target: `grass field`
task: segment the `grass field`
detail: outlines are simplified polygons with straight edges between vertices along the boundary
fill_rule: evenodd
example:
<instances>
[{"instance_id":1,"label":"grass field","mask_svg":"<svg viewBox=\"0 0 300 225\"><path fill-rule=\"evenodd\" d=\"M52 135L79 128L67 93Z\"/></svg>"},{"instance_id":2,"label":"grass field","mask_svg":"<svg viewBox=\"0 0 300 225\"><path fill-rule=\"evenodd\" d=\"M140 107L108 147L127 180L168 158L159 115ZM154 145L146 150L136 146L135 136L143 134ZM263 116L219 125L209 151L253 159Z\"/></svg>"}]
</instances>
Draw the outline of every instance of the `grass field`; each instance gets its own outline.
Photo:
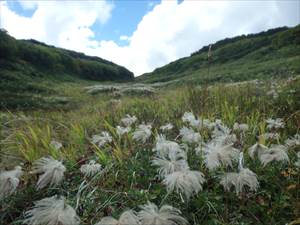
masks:
<instances>
[{"instance_id":1,"label":"grass field","mask_svg":"<svg viewBox=\"0 0 300 225\"><path fill-rule=\"evenodd\" d=\"M43 110L15 111L2 111L0 115L1 169L10 170L20 164L24 173L20 178L20 182L14 193L1 199L0 214L1 224L22 224L28 210L34 206L34 202L54 195L65 196L67 204L73 207L80 218L80 224L95 224L106 216L119 217L121 213L128 209L139 211L139 206L146 204L148 200L159 206L167 204L177 208L181 211L181 216L191 224L298 224L300 220L299 192L300 188L299 148L299 139L292 139L299 133L300 117L300 80L298 76L291 79L255 81L239 83L217 84L210 86L185 85L181 86L154 86L152 91L142 95L143 91L123 94L111 87L106 90L90 94L85 87L94 85L94 82L79 83L63 83L57 86L57 90L75 103L66 107ZM180 189L167 188L165 179L169 173L159 177L158 166L153 165L153 160L158 157L159 134L163 134L166 139L178 143L190 170L201 172L205 180L200 186L191 191L191 197L185 195L185 191L193 185ZM214 162L220 161L215 170L207 165L209 152L202 150L217 138L236 136L230 142L230 146L244 154L243 167L248 168L257 175L258 187L253 188L251 183L239 192L233 187L226 191L220 182L226 173L242 171L235 156L228 160L232 163L221 162L217 156ZM38 174L31 173L37 159L50 156L62 162L65 167L64 178L56 185L49 185L37 190L36 184L39 178ZM264 154L270 154L272 157L264 167L262 159L256 156L252 159L249 155L249 148L258 142L269 148ZM81 166L87 164L91 159L100 164L102 169L92 176L86 176L80 171ZM137 118L130 131L122 135L118 134L117 125L126 126L120 121L128 114ZM202 136L193 142L185 138L181 129L185 126ZM191 120L181 119L185 112L192 112L202 122L202 126L191 124ZM108 132L111 139L101 144L94 139L104 131ZM271 119L281 118L284 125L272 127L267 121ZM235 123L247 124L248 130L233 129ZM173 129L161 131L161 126L171 122ZM273 145L285 145L280 147L285 151L271 152ZM138 129L144 130L145 142L138 138ZM151 132L145 128L138 127L141 123L151 124ZM272 156L286 153L289 159ZM203 119L209 119L210 125L204 126ZM53 141L59 142L63 146L55 147ZM221 126L221 135L215 130Z\"/></svg>"}]
</instances>

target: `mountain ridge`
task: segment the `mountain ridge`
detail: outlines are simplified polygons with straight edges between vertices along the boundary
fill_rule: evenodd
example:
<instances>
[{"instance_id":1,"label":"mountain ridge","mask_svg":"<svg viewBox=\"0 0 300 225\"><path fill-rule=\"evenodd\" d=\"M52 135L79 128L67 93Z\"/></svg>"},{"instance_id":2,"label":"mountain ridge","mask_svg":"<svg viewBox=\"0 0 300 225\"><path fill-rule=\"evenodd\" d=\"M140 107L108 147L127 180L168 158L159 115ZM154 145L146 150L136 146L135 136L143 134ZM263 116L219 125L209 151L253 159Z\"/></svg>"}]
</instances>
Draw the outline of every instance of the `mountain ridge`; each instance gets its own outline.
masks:
<instances>
[{"instance_id":1,"label":"mountain ridge","mask_svg":"<svg viewBox=\"0 0 300 225\"><path fill-rule=\"evenodd\" d=\"M210 80L213 82L215 77L222 76L223 81L241 81L245 79L242 75L240 78L233 72L237 69L235 63L246 64L250 62L257 64L256 72L259 76L250 75L248 79L255 79L263 75L271 74L270 67L273 65L275 69L279 71L285 66L289 67L288 72L300 74L300 66L297 60L300 60L300 25L290 28L286 27L282 27L271 29L254 34L242 35L230 38L223 39L212 44L212 59L210 63L210 78L207 77L208 66L207 55L209 45L203 47L189 56L181 58L161 67L156 69L152 72L144 74L136 78L136 81L141 82L148 83L163 82L178 79L190 79L194 82L205 83ZM232 74L222 74L220 70L216 71L216 67L223 67L227 64L226 69ZM266 66L258 65L257 59L261 58L264 62L268 62L271 64ZM288 63L284 66L284 57L286 60L294 57L296 57L292 63ZM230 69L228 64L233 64L231 68ZM196 74L201 77L195 78ZM278 58L275 57L276 53Z\"/></svg>"}]
</instances>

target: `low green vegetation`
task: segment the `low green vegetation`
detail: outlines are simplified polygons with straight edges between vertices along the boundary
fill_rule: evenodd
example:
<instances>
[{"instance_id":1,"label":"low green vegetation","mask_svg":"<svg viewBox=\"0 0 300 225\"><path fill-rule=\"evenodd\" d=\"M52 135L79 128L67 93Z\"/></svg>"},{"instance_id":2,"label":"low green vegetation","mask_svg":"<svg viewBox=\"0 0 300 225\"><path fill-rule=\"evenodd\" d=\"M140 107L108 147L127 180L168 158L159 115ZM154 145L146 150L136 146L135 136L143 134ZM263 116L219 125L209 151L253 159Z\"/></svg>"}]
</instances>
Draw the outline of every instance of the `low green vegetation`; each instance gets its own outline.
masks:
<instances>
[{"instance_id":1,"label":"low green vegetation","mask_svg":"<svg viewBox=\"0 0 300 225\"><path fill-rule=\"evenodd\" d=\"M87 56L83 54L68 50L57 48L32 40L17 40L7 34L4 30L0 30L0 108L48 108L57 106L61 107L61 101L52 100L64 97L61 92L57 92L57 88L61 83L80 84L89 81L128 81L133 80L133 73L129 71L125 68L103 59L96 57Z\"/></svg>"},{"instance_id":2,"label":"low green vegetation","mask_svg":"<svg viewBox=\"0 0 300 225\"><path fill-rule=\"evenodd\" d=\"M139 206L151 201L159 206L167 204L179 209L182 216L192 224L198 225L203 224L243 224L247 225L258 224L296 224L300 217L299 180L300 169L297 165L299 145L290 145L287 140L299 134L300 112L300 81L298 77L283 80L259 81L201 86L193 85L165 88L156 87L155 93L148 95L124 95L116 96L109 92L99 92L95 94L88 94L86 89L74 96L81 101L71 110L38 110L23 112L2 112L0 116L1 132L0 168L9 170L20 164L24 172L15 193L1 200L0 215L0 223L13 225L22 224L25 212L34 206L34 202L54 195L65 196L67 203L74 208L83 225L97 224L104 216L119 217L121 213L128 209L139 211ZM226 191L220 183L221 178L225 173L238 171L238 161L233 161L232 167L223 164L214 170L208 169L205 159L196 149L203 143L209 143L215 131L202 127L192 127L181 119L185 112L191 112L201 120L207 119L212 122L221 120L223 125L229 128L230 135L237 135L233 147L244 154L244 167L248 168L256 174L259 185L254 191L247 188L237 195L234 188ZM151 163L156 156L155 150L159 134L163 134L168 140L182 144L187 154L187 162L191 170L202 172L205 180L200 191L192 195L189 199L179 192L168 192L162 177L158 176L158 167ZM49 156L61 161L66 169L63 180L56 186L47 185L39 190L35 189L39 175L30 173L38 159ZM249 155L249 148L258 142L271 149L272 144L285 146L289 161L275 160L264 166L257 157L252 159ZM194 143L185 142L179 134L182 126L188 126L201 135L201 141ZM79 169L91 160L101 165L101 171L92 177L85 177ZM122 135L118 134L117 125L124 126L121 120L127 114L137 117L137 121L131 125L131 131ZM151 124L151 133L145 142L135 139L136 133L142 123ZM107 132L112 139L101 145L94 141L101 132ZM281 118L284 125L277 128L268 128L267 119ZM247 124L249 128L243 133L233 129L235 122ZM159 127L171 122L173 129L163 131ZM274 139L266 137L267 132L275 132L279 135ZM63 145L55 148L53 141L59 142ZM77 88L75 83L69 90ZM67 95L68 89L61 87Z\"/></svg>"},{"instance_id":3,"label":"low green vegetation","mask_svg":"<svg viewBox=\"0 0 300 225\"><path fill-rule=\"evenodd\" d=\"M180 59L160 68L156 69L151 73L145 74L137 78L137 82L150 83L172 81L176 83L194 83L203 84L221 82L233 82L257 79L268 79L272 77L277 78L285 78L300 73L300 25L293 28L285 28L287 27L273 29L256 34L244 35L232 38L225 39L212 44L212 56L208 64L207 57L209 46L206 46L194 53L189 57Z\"/></svg>"}]
</instances>

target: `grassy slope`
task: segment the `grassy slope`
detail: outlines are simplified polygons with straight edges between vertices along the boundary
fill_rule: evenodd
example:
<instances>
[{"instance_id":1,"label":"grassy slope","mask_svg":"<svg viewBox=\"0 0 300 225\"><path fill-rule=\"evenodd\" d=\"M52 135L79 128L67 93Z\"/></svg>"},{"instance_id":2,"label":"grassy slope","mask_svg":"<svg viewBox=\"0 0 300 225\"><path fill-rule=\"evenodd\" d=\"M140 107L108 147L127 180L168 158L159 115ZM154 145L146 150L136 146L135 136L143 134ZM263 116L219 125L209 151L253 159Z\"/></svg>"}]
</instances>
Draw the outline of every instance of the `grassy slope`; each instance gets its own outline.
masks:
<instances>
[{"instance_id":1,"label":"grassy slope","mask_svg":"<svg viewBox=\"0 0 300 225\"><path fill-rule=\"evenodd\" d=\"M239 81L255 79L264 79L272 77L286 77L291 75L300 73L300 25L293 28L278 28L257 34L253 34L246 36L241 36L220 41L212 45L212 59L210 64L209 73L208 68L207 56L208 46L204 47L197 52L193 53L190 57L182 58L155 70L151 73L145 74L135 79L139 82L149 83L180 80L180 82L191 83L203 83L222 82Z\"/></svg>"},{"instance_id":2,"label":"grassy slope","mask_svg":"<svg viewBox=\"0 0 300 225\"><path fill-rule=\"evenodd\" d=\"M57 194L67 195L68 203L74 207L76 203L78 189L83 180L79 170L80 165L93 158L107 169L98 180L90 180L89 185L82 191L77 212L81 219L83 225L95 224L104 216L111 215L118 217L123 210L130 208L138 210L138 205L151 201L159 205L163 203L179 208L191 224L220 224L229 225L286 224L299 218L299 170L294 164L299 146L289 150L290 163L273 163L264 167L256 160L250 159L246 150L256 142L256 137L266 131L265 119L281 117L286 123L286 127L279 130L280 136L279 140L264 142L269 146L273 143L281 143L299 131L300 116L299 112L300 94L300 79L292 81L278 81L276 85L268 81L261 84L253 83L227 86L217 85L207 90L192 86L183 87L172 90L162 90L152 97L121 97L121 103L111 102L111 96L107 95L93 96L76 94L82 99L80 107L69 111L39 111L11 114L6 113L1 115L1 149L1 167L11 168L20 162L24 163L25 174L16 194L4 201L0 208L0 220L5 224L20 224L25 211L32 207L34 201ZM189 145L189 165L194 170L199 170L205 174L206 181L202 190L188 202L183 202L178 194L174 193L165 198L167 189L156 176L156 167L150 165L150 161L154 156L152 150L155 145L155 138L161 125L170 122L176 127L165 135L170 140L174 140L183 124L181 117L185 111L192 111L198 116L212 120L219 118L230 128L235 121L248 124L250 128L241 142L236 142L236 147L245 152L245 165L257 174L260 185L257 193L242 194L237 197L233 190L225 193L217 177L227 171L236 171L237 163L233 169L223 167L214 172L209 172L205 167L202 158L194 154L194 145ZM67 168L66 178L60 187L35 191L36 177L28 173L31 169L34 160L47 155L62 159ZM120 124L120 119L127 113L138 116L138 124L144 122L154 122L151 138L144 144L132 140L132 132L120 139L115 133L115 127ZM113 137L113 142L100 149L91 144L91 136L102 131L109 131ZM64 147L61 151L53 151L49 145L52 139L62 142ZM278 98L274 99L266 94L272 85L280 90ZM210 138L206 130L199 130L206 142Z\"/></svg>"},{"instance_id":3,"label":"grassy slope","mask_svg":"<svg viewBox=\"0 0 300 225\"><path fill-rule=\"evenodd\" d=\"M76 52L53 47L33 40L16 40L1 30L0 35L0 107L3 108L29 107L34 108L49 107L56 104L60 107L66 101L61 98L62 93L58 91L57 87L64 83L73 83L84 84L90 81L128 81L133 79L133 74L125 68L103 59L96 57L92 57Z\"/></svg>"}]
</instances>

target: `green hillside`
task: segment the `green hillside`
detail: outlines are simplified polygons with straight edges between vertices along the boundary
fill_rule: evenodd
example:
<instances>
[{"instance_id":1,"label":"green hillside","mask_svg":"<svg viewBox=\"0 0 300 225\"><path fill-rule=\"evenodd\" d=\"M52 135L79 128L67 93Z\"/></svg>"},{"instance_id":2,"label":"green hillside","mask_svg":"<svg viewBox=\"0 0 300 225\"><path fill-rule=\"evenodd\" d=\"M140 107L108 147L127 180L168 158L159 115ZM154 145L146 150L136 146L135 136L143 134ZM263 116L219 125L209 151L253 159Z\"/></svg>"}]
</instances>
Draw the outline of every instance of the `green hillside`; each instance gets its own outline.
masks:
<instances>
[{"instance_id":1,"label":"green hillside","mask_svg":"<svg viewBox=\"0 0 300 225\"><path fill-rule=\"evenodd\" d=\"M167 65L157 69L150 73L144 74L135 80L142 82L149 83L171 81L179 81L189 83L198 83L227 82L269 78L273 76L280 77L286 77L300 73L300 25L293 28L289 28L285 27L273 29L256 34L244 35L232 38L227 38L212 44L212 57L209 65L207 57L209 46L204 47L190 56L175 61Z\"/></svg>"},{"instance_id":2,"label":"green hillside","mask_svg":"<svg viewBox=\"0 0 300 225\"><path fill-rule=\"evenodd\" d=\"M17 40L9 36L4 30L0 30L0 108L31 107L39 106L56 101L63 103L65 100L60 97L61 93L57 92L57 87L61 84L66 82L77 83L82 83L90 81L128 81L133 79L133 73L125 68L103 59L96 57L87 56L82 53L67 50L50 46L34 40ZM50 99L51 95L55 97Z\"/></svg>"}]
</instances>

